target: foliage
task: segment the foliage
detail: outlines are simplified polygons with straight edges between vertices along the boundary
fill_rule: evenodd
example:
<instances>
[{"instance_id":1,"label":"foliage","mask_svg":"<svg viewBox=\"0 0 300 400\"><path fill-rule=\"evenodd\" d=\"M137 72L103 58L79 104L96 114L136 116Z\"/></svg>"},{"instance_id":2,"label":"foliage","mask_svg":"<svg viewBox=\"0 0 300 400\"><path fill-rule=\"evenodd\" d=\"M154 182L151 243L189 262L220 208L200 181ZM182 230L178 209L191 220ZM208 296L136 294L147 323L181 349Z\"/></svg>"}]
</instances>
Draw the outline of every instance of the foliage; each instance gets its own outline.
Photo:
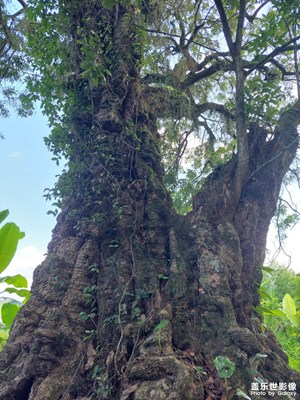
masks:
<instances>
[{"instance_id":1,"label":"foliage","mask_svg":"<svg viewBox=\"0 0 300 400\"><path fill-rule=\"evenodd\" d=\"M24 237L24 233L22 233L17 225L13 223L7 223L1 227L0 232L0 273L2 273L7 267L11 261L16 251L19 240ZM8 209L0 212L0 223L4 221L7 217L9 213Z\"/></svg>"},{"instance_id":2,"label":"foliage","mask_svg":"<svg viewBox=\"0 0 300 400\"><path fill-rule=\"evenodd\" d=\"M275 265L272 270L268 268L264 273L264 277L259 291L262 299L261 306L256 309L264 318L266 324L275 334L278 340L289 357L290 366L296 370L300 371L300 307L300 276L296 274L292 271L282 267Z\"/></svg>"},{"instance_id":3,"label":"foliage","mask_svg":"<svg viewBox=\"0 0 300 400\"><path fill-rule=\"evenodd\" d=\"M9 116L9 106L12 106L20 116L26 116L32 114L33 105L28 96L28 92L22 83L24 83L23 79L28 71L28 59L27 54L23 52L25 43L24 33L26 30L26 22L23 17L23 8L16 11L14 5L7 1L0 0L0 5L0 116L5 117Z\"/></svg>"},{"instance_id":4,"label":"foliage","mask_svg":"<svg viewBox=\"0 0 300 400\"><path fill-rule=\"evenodd\" d=\"M165 90L165 96L170 97L173 104L172 119L162 119L163 153L167 171L166 183L174 195L176 209L183 214L190 210L190 201L193 191L199 190L204 178L219 164L225 162L236 150L236 137L234 117L235 91L234 61L231 53L221 38L224 34L216 7L209 1L191 3L173 1L164 9L148 31L150 35L144 67L145 79ZM292 97L292 80L296 80L297 65L293 63L293 45L299 32L297 21L297 7L295 2L284 2L284 6L278 2L258 5L255 1L248 1L247 5L242 54L245 71L245 122L258 121L267 128L274 127L281 108L288 97ZM226 2L222 2L232 35L237 26L238 3L231 6ZM185 96L179 94L183 89ZM218 157L217 152L224 152Z\"/></svg>"},{"instance_id":5,"label":"foliage","mask_svg":"<svg viewBox=\"0 0 300 400\"><path fill-rule=\"evenodd\" d=\"M154 328L154 332L157 333L158 343L158 344L160 351L162 351L161 336L161 332L168 326L169 322L170 321L166 319L162 319Z\"/></svg>"},{"instance_id":6,"label":"foliage","mask_svg":"<svg viewBox=\"0 0 300 400\"><path fill-rule=\"evenodd\" d=\"M28 300L30 293L27 289L27 282L26 278L19 274L12 276L0 276L0 284L10 285L6 287L0 293L15 294L24 299L22 303L9 297L4 297L0 298L1 310L1 319L4 328L9 329L11 326L16 315L20 308L20 306ZM25 235L16 224L10 222L4 224L0 229L0 274L7 268L15 253L20 239L22 239ZM9 213L8 210L0 211L0 222L3 222L7 217ZM6 335L1 332L0 339L0 343L6 341Z\"/></svg>"},{"instance_id":7,"label":"foliage","mask_svg":"<svg viewBox=\"0 0 300 400\"><path fill-rule=\"evenodd\" d=\"M243 398L250 399L248 395L242 390L238 388L230 393L230 387L228 383L227 379L231 378L235 371L236 367L235 363L231 361L228 357L224 356L217 356L214 360L214 365L217 371L219 378L224 379L225 379L225 383L226 399L228 398L229 399L233 397L234 393L239 397Z\"/></svg>"},{"instance_id":8,"label":"foliage","mask_svg":"<svg viewBox=\"0 0 300 400\"><path fill-rule=\"evenodd\" d=\"M179 213L184 214L191 210L191 198L201 187L205 178L214 168L228 160L237 148L237 135L234 111L235 103L235 59L228 43L224 27L217 9L211 0L194 2L171 1L166 4L154 2L126 1L120 3L132 6L133 16L130 23L136 26L136 33L144 53L141 66L143 83L155 88L157 94L156 101L160 105L162 97L167 104L157 110L162 132L160 142L166 173L165 183L173 195L175 207ZM7 99L20 97L22 104L21 109L26 114L31 108L34 101L40 99L44 113L48 116L52 132L45 140L57 163L64 157L69 161L73 153L71 143L80 139L74 137L74 116L86 121L87 129L92 127L95 113L94 90L109 81L113 44L106 20L108 13L119 3L113 0L102 1L103 13L95 1L71 5L63 1L50 3L39 0L29 0L25 9L11 14L5 2L1 1L0 39L3 44L0 56L0 70L5 67L5 73L0 74L5 84L19 80L26 81L26 95L18 95L14 86L6 86L3 92ZM241 37L243 44L242 56L245 70L245 121L260 121L267 129L274 126L286 98L292 97L293 82L299 80L299 73L293 57L298 49L299 26L296 2L270 2L267 7L252 0L247 3L244 31ZM55 188L47 191L46 197L55 199L55 207L61 207L61 199L72 190L73 184L70 178L73 169L80 170L83 166L69 164L69 172L64 171ZM237 19L239 8L236 4L230 6L224 1L224 8L232 35L237 28ZM101 18L96 20L92 17L101 13ZM0 111L5 109L4 104L0 105Z\"/></svg>"},{"instance_id":9,"label":"foliage","mask_svg":"<svg viewBox=\"0 0 300 400\"><path fill-rule=\"evenodd\" d=\"M293 326L294 327L299 329L300 327L300 312L298 311L297 311L295 303L292 297L287 293L284 297L282 303L283 312Z\"/></svg>"},{"instance_id":10,"label":"foliage","mask_svg":"<svg viewBox=\"0 0 300 400\"><path fill-rule=\"evenodd\" d=\"M221 378L230 378L233 374L235 370L235 364L232 362L231 362L229 358L224 356L217 356L214 360L214 364L217 370L218 376Z\"/></svg>"},{"instance_id":11,"label":"foliage","mask_svg":"<svg viewBox=\"0 0 300 400\"><path fill-rule=\"evenodd\" d=\"M27 2L25 19L26 35L25 51L30 60L31 73L26 75L28 104L39 98L44 112L48 117L52 132L45 142L53 154L53 159L58 163L64 156L68 161L73 157L74 143L81 143L82 151L91 152L84 141L84 135L77 138L73 122L80 119L85 133L95 128L96 105L94 94L102 85L109 84L111 77L111 58L114 52L113 43L113 34L107 22L115 8L126 6L131 10L127 18L136 36L136 51L144 54L139 57L142 84L151 88L157 107L152 111L157 115L161 128L160 144L166 171L165 183L173 194L175 208L183 214L191 210L191 197L201 187L206 176L217 166L227 161L239 146L239 135L235 113L236 61L217 8L211 0L191 2L155 2L106 0L102 2L45 2L41 0L31 0ZM255 0L247 1L243 32L237 32L239 8L237 4L223 4L231 35L239 34L243 46L240 55L243 59L244 75L245 124L257 120L268 129L275 126L280 110L288 98L292 98L293 82L297 81L297 66L294 61L294 53L298 51L299 28L296 2L269 2L258 5ZM56 199L55 204L60 207L61 201L72 189L72 171L89 168L78 164L68 163L69 172L65 171L54 189L48 190L47 197Z\"/></svg>"},{"instance_id":12,"label":"foliage","mask_svg":"<svg viewBox=\"0 0 300 400\"><path fill-rule=\"evenodd\" d=\"M8 330L0 328L0 352L2 351L5 345L8 338Z\"/></svg>"}]
</instances>

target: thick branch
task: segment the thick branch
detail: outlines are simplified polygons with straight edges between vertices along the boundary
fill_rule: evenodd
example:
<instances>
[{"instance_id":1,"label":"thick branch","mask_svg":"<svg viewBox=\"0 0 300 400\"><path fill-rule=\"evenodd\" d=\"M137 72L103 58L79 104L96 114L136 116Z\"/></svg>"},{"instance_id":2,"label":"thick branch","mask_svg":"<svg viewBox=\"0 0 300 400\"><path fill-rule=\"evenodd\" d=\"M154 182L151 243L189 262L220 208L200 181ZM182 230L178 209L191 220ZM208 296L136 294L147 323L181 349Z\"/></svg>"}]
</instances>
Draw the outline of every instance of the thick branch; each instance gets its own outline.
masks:
<instances>
[{"instance_id":1,"label":"thick branch","mask_svg":"<svg viewBox=\"0 0 300 400\"><path fill-rule=\"evenodd\" d=\"M271 63L277 68L281 71L282 75L282 77L287 76L294 76L295 74L295 72L287 71L285 67L275 59L271 59L273 60L270 60L270 64Z\"/></svg>"},{"instance_id":2,"label":"thick branch","mask_svg":"<svg viewBox=\"0 0 300 400\"><path fill-rule=\"evenodd\" d=\"M204 113L204 112L208 111L217 112L225 116L226 117L231 119L234 120L235 118L234 114L233 114L227 109L223 105L216 103L210 102L206 102L208 103L198 104L195 105L195 108L198 114Z\"/></svg>"},{"instance_id":3,"label":"thick branch","mask_svg":"<svg viewBox=\"0 0 300 400\"><path fill-rule=\"evenodd\" d=\"M186 78L181 84L182 89L185 89L197 82L205 78L207 78L211 76L220 71L226 72L229 71L233 71L234 69L233 64L229 62L226 60L219 60L218 58L214 64L205 69L200 72L191 72L187 74Z\"/></svg>"},{"instance_id":4,"label":"thick branch","mask_svg":"<svg viewBox=\"0 0 300 400\"><path fill-rule=\"evenodd\" d=\"M181 89L185 89L192 85L221 71L225 72L234 71L234 67L233 63L225 59L221 59L218 57L225 57L230 54L227 52L221 52L208 55L202 62L198 64L196 71L189 72L186 76L185 80L180 84ZM246 76L250 75L254 71L259 69L269 62L273 63L278 68L282 71L283 75L290 76L294 75L294 73L286 71L273 57L285 52L294 50L294 46L289 45L292 43L288 42L287 44L275 49L261 60L262 61L256 62L243 60L244 67ZM173 86L175 82L171 75L171 70L170 73L165 75L159 74L147 74L143 79L144 83L150 84L151 83L159 83ZM209 67L204 69L204 67L212 62L215 61ZM297 45L297 49L299 49L300 45Z\"/></svg>"},{"instance_id":5,"label":"thick branch","mask_svg":"<svg viewBox=\"0 0 300 400\"><path fill-rule=\"evenodd\" d=\"M246 11L246 1L244 0L240 0L240 8L238 16L238 21L236 35L236 40L234 44L235 50L236 52L240 53L242 45L243 34L245 17Z\"/></svg>"},{"instance_id":6,"label":"thick branch","mask_svg":"<svg viewBox=\"0 0 300 400\"><path fill-rule=\"evenodd\" d=\"M238 200L240 196L242 188L243 182L248 173L249 161L249 151L247 133L247 129L245 119L245 101L244 86L245 80L243 62L239 56L236 61L236 109L235 115L236 119L237 152L238 156L237 162L237 166L235 176L235 188L236 200Z\"/></svg>"},{"instance_id":7,"label":"thick branch","mask_svg":"<svg viewBox=\"0 0 300 400\"><path fill-rule=\"evenodd\" d=\"M232 38L231 32L226 15L223 5L222 0L214 0L215 3L218 10L223 28L224 35L229 49L232 55L234 54L234 44Z\"/></svg>"},{"instance_id":8,"label":"thick branch","mask_svg":"<svg viewBox=\"0 0 300 400\"><path fill-rule=\"evenodd\" d=\"M24 13L24 9L21 9L19 10L15 13L11 15L7 15L7 18L11 19L12 20L13 20L19 16L20 15Z\"/></svg>"},{"instance_id":9,"label":"thick branch","mask_svg":"<svg viewBox=\"0 0 300 400\"><path fill-rule=\"evenodd\" d=\"M170 90L166 88L158 87L148 87L145 94L149 100L147 102L150 106L151 110L156 116L158 118L171 118L176 119L187 118L195 120L202 114L209 111L218 113L229 119L234 120L234 114L221 104L212 102L208 102L201 104L196 104L193 99L192 99L184 93Z\"/></svg>"},{"instance_id":10,"label":"thick branch","mask_svg":"<svg viewBox=\"0 0 300 400\"><path fill-rule=\"evenodd\" d=\"M254 176L266 167L274 163L279 163L280 165L286 162L286 159L290 159L289 164L291 163L295 156L299 140L297 129L300 124L300 99L293 106L281 113L279 120L278 126L275 130L274 135L274 139L266 144L268 148L268 159L264 159L259 165L251 174L248 179L248 181ZM284 168L280 166L279 169ZM287 165L283 167L286 169Z\"/></svg>"},{"instance_id":11,"label":"thick branch","mask_svg":"<svg viewBox=\"0 0 300 400\"><path fill-rule=\"evenodd\" d=\"M297 132L297 128L300 124L300 100L298 100L294 105L282 113L280 118L279 121L279 131L281 132L281 136L284 143L289 144L290 140L290 136L292 135L294 136Z\"/></svg>"},{"instance_id":12,"label":"thick branch","mask_svg":"<svg viewBox=\"0 0 300 400\"><path fill-rule=\"evenodd\" d=\"M180 83L174 78L171 70L169 73L161 74L149 74L145 75L143 79L143 83L150 84L163 84L175 87L181 86L179 87L183 90L186 89L201 80L209 77L215 74L220 71L226 72L229 71L234 71L234 67L232 63L224 59L218 59L218 54L213 54L206 57L194 70L186 74L186 78ZM216 61L208 67L204 69L205 65L209 64L214 60ZM228 52L224 53L220 53L220 56L228 55Z\"/></svg>"},{"instance_id":13,"label":"thick branch","mask_svg":"<svg viewBox=\"0 0 300 400\"><path fill-rule=\"evenodd\" d=\"M244 24L246 11L246 0L240 0L240 6L237 23L236 38L234 43L233 43L230 29L225 11L221 0L215 0L222 24L224 36L233 59L233 63L236 79L236 93L235 98L236 102L235 117L237 144L237 167L235 171L234 181L235 191L234 189L236 203L239 200L244 180L248 173L249 163L249 153L247 131L245 120L245 97L244 93L245 75L245 66L242 57L242 48Z\"/></svg>"},{"instance_id":14,"label":"thick branch","mask_svg":"<svg viewBox=\"0 0 300 400\"><path fill-rule=\"evenodd\" d=\"M197 71L201 71L207 64L211 64L212 61L214 61L218 64L221 61L227 60L227 62L231 64L230 61L229 61L225 58L231 55L230 54L229 52L218 52L207 55L204 59L204 60L199 63L198 64Z\"/></svg>"},{"instance_id":15,"label":"thick branch","mask_svg":"<svg viewBox=\"0 0 300 400\"><path fill-rule=\"evenodd\" d=\"M270 53L257 63L256 63L245 73L248 75L252 73L255 70L269 62L276 56L282 53L284 53L288 51L293 51L295 47L294 45L290 47L290 45L296 42L300 39L300 35L299 35L291 39L283 45L276 48ZM299 49L300 45L297 45L297 49Z\"/></svg>"},{"instance_id":16,"label":"thick branch","mask_svg":"<svg viewBox=\"0 0 300 400\"><path fill-rule=\"evenodd\" d=\"M16 0L23 6L21 7L26 8L27 6L26 2L23 0Z\"/></svg>"}]
</instances>

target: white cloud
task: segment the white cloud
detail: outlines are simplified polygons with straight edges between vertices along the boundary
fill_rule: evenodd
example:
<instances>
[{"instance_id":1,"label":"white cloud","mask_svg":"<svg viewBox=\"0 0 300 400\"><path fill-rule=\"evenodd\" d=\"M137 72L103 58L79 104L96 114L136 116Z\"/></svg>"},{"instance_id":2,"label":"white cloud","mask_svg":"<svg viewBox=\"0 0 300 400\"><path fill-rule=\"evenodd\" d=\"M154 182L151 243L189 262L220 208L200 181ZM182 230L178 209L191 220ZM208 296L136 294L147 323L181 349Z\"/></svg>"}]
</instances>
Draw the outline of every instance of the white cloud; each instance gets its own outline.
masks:
<instances>
[{"instance_id":1,"label":"white cloud","mask_svg":"<svg viewBox=\"0 0 300 400\"><path fill-rule=\"evenodd\" d=\"M30 245L25 247L18 249L15 255L8 268L4 271L2 275L13 275L20 274L26 277L28 281L30 287L32 282L32 277L34 269L44 260L45 256L44 251L39 250L34 245Z\"/></svg>"},{"instance_id":2,"label":"white cloud","mask_svg":"<svg viewBox=\"0 0 300 400\"><path fill-rule=\"evenodd\" d=\"M20 153L17 151L14 152L7 155L8 158L17 158L21 157L21 153Z\"/></svg>"}]
</instances>

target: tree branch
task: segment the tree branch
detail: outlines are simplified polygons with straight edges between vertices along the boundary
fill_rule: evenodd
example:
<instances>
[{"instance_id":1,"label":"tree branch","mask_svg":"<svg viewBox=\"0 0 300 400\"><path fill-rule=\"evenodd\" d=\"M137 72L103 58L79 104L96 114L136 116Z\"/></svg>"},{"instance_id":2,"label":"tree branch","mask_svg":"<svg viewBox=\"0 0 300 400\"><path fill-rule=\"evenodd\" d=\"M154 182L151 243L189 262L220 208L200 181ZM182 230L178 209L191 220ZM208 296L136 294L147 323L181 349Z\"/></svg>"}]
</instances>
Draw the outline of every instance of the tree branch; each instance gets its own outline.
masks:
<instances>
[{"instance_id":1,"label":"tree branch","mask_svg":"<svg viewBox=\"0 0 300 400\"><path fill-rule=\"evenodd\" d=\"M283 77L286 76L294 76L295 74L295 72L293 72L287 71L285 67L275 59L271 59L273 60L270 60L270 63L274 65L275 67L281 71Z\"/></svg>"},{"instance_id":2,"label":"tree branch","mask_svg":"<svg viewBox=\"0 0 300 400\"><path fill-rule=\"evenodd\" d=\"M7 15L7 18L14 20L16 18L20 15L24 13L24 9L21 9L19 10L15 13L11 15Z\"/></svg>"},{"instance_id":3,"label":"tree branch","mask_svg":"<svg viewBox=\"0 0 300 400\"><path fill-rule=\"evenodd\" d=\"M243 34L245 17L246 11L246 1L244 0L240 0L240 7L238 17L238 21L236 35L236 39L234 45L235 51L239 53L240 53L242 45Z\"/></svg>"},{"instance_id":4,"label":"tree branch","mask_svg":"<svg viewBox=\"0 0 300 400\"><path fill-rule=\"evenodd\" d=\"M16 0L23 6L21 7L26 8L27 6L26 2L23 0Z\"/></svg>"},{"instance_id":5,"label":"tree branch","mask_svg":"<svg viewBox=\"0 0 300 400\"><path fill-rule=\"evenodd\" d=\"M234 44L232 38L231 32L226 15L223 5L222 0L214 0L216 6L218 10L220 18L223 28L224 35L229 49L233 57L234 53Z\"/></svg>"},{"instance_id":6,"label":"tree branch","mask_svg":"<svg viewBox=\"0 0 300 400\"><path fill-rule=\"evenodd\" d=\"M227 72L227 71L231 71L235 70L233 64L225 60L216 60L216 62L212 65L205 69L200 72L191 72L187 74L186 79L182 82L180 86L184 89L185 89L197 82L205 78L207 78L211 76L220 71Z\"/></svg>"},{"instance_id":7,"label":"tree branch","mask_svg":"<svg viewBox=\"0 0 300 400\"><path fill-rule=\"evenodd\" d=\"M188 118L192 120L196 120L202 114L208 111L218 113L229 119L234 120L234 114L227 109L224 105L212 102L208 102L200 104L195 103L193 99L184 93L173 90L175 91L160 87L147 87L145 95L147 96L151 111L155 114L157 118L171 118L175 119Z\"/></svg>"},{"instance_id":8,"label":"tree branch","mask_svg":"<svg viewBox=\"0 0 300 400\"><path fill-rule=\"evenodd\" d=\"M198 32L205 24L203 21L203 23L198 25L196 24L198 15L199 13L200 6L201 4L201 0L198 3L195 14L194 15L194 28L190 35L189 39L187 40L186 47L189 47L190 45L194 40Z\"/></svg>"},{"instance_id":9,"label":"tree branch","mask_svg":"<svg viewBox=\"0 0 300 400\"><path fill-rule=\"evenodd\" d=\"M274 139L267 143L269 156L270 157L266 160L254 170L248 178L247 181L251 180L256 174L268 165L276 161L279 162L285 162L285 158L286 159L290 157L292 161L296 154L299 141L299 135L296 128L300 125L300 99L294 105L282 112L279 118L278 127L275 128L274 135Z\"/></svg>"},{"instance_id":10,"label":"tree branch","mask_svg":"<svg viewBox=\"0 0 300 400\"><path fill-rule=\"evenodd\" d=\"M270 0L267 0L263 2L255 11L252 15L249 15L247 12L245 16L246 16L247 20L251 23L253 23L253 22L257 15L266 4L270 2Z\"/></svg>"},{"instance_id":11,"label":"tree branch","mask_svg":"<svg viewBox=\"0 0 300 400\"><path fill-rule=\"evenodd\" d=\"M300 39L300 35L299 35L291 39L283 45L276 48L270 53L263 58L260 62L256 63L247 71L246 70L246 75L250 74L255 70L262 66L268 62L270 62L272 58L282 53L284 53L291 50L294 50L295 47L290 45L296 42ZM297 49L299 49L300 45L297 45Z\"/></svg>"},{"instance_id":12,"label":"tree branch","mask_svg":"<svg viewBox=\"0 0 300 400\"><path fill-rule=\"evenodd\" d=\"M234 114L227 109L226 108L224 105L212 102L206 102L208 103L199 104L195 104L195 106L194 106L196 111L199 115L207 111L217 112L232 120L235 120L235 118Z\"/></svg>"}]
</instances>

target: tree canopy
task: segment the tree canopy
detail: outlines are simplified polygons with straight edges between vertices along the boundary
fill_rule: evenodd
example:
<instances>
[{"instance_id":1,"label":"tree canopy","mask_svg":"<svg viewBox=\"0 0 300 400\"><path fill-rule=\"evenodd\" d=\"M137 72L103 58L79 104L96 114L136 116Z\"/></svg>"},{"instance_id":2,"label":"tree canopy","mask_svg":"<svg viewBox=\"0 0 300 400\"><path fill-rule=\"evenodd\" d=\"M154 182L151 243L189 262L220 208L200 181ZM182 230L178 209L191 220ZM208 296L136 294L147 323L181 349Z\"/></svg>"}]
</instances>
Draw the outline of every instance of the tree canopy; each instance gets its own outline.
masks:
<instances>
[{"instance_id":1,"label":"tree canopy","mask_svg":"<svg viewBox=\"0 0 300 400\"><path fill-rule=\"evenodd\" d=\"M296 1L201 1L192 2L173 1L167 2L128 2L133 14L127 17L136 38L135 45L142 82L153 113L159 118L162 153L167 173L166 182L174 194L177 207L186 212L190 206L191 192L198 190L206 176L218 165L228 160L232 153L237 152L236 186L248 170L248 150L247 128L250 123L260 123L270 135L279 118L280 110L292 102L299 91L299 75L297 59L299 40L298 6ZM27 15L30 21L26 51L30 54L32 72L26 78L33 99L40 98L44 111L48 116L53 130L47 143L58 160L61 155L69 158L68 133L74 109L86 107L85 112L93 118L93 92L99 83L110 79L110 60L114 53L114 44L110 39L110 32L101 31L101 21L94 21L90 16L97 8L97 2L88 2L80 7L59 2L49 4L34 1L27 4ZM104 2L106 9L116 7L115 24L118 24L118 10L122 3ZM79 97L74 88L79 82L83 90Z\"/></svg>"}]
</instances>

